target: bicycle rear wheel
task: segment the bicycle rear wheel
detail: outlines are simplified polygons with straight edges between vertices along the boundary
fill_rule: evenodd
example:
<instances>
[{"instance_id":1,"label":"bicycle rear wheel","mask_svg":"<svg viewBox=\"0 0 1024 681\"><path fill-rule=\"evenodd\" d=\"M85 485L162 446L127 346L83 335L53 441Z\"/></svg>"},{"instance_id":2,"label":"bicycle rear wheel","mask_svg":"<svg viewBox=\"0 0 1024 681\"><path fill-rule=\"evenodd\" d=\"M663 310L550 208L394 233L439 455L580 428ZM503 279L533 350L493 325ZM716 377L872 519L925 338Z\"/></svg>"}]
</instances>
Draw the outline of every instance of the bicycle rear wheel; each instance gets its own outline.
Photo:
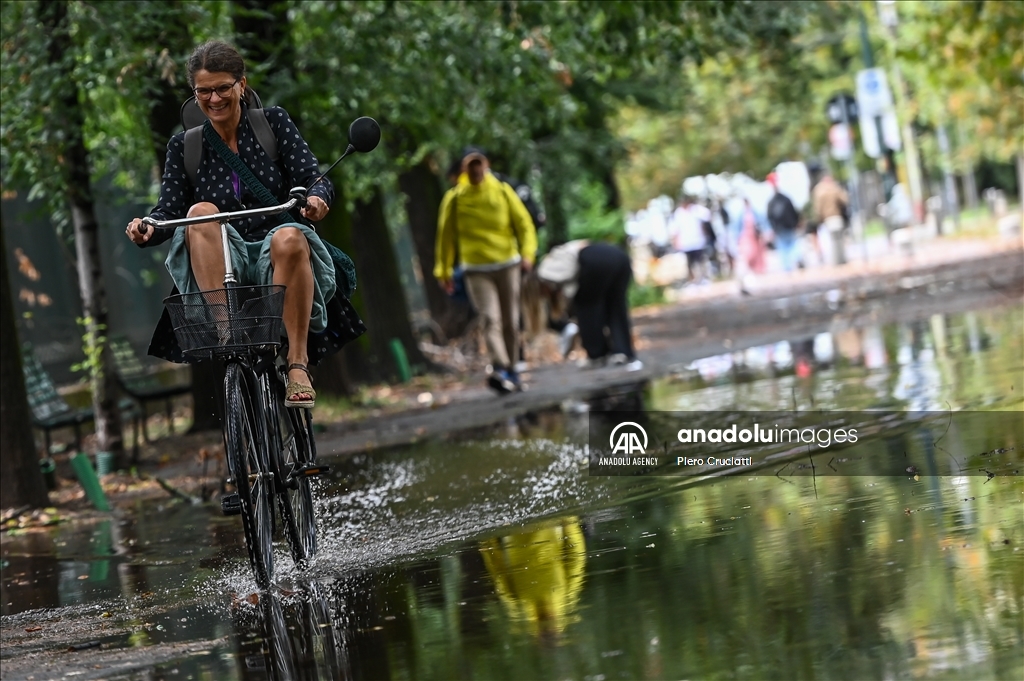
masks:
<instances>
[{"instance_id":1,"label":"bicycle rear wheel","mask_svg":"<svg viewBox=\"0 0 1024 681\"><path fill-rule=\"evenodd\" d=\"M274 572L272 538L273 532L272 482L265 447L268 437L265 413L251 372L235 362L227 366L225 378L225 434L227 458L239 497L244 533L251 566L260 589L265 589L271 584Z\"/></svg>"},{"instance_id":2,"label":"bicycle rear wheel","mask_svg":"<svg viewBox=\"0 0 1024 681\"><path fill-rule=\"evenodd\" d=\"M289 409L284 406L282 399L277 401L277 408L281 447L276 450L280 457L277 468L284 483L278 487L278 499L283 529L296 565L301 566L317 553L317 541L315 517L310 478L305 474L315 461L315 448L310 410L304 409Z\"/></svg>"}]
</instances>

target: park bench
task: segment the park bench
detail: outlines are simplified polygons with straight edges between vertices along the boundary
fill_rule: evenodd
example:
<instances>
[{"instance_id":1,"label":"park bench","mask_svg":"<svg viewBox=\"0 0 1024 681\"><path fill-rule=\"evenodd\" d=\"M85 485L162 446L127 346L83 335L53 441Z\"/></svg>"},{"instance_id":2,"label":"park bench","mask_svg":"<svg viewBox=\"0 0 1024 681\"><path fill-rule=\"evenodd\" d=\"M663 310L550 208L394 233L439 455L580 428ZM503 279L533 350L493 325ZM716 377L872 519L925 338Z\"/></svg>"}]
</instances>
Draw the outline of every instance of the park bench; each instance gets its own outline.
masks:
<instances>
[{"instance_id":1,"label":"park bench","mask_svg":"<svg viewBox=\"0 0 1024 681\"><path fill-rule=\"evenodd\" d=\"M74 408L61 396L51 378L42 365L30 344L26 343L22 345L22 365L27 397L31 412L33 425L44 432L45 454L49 456L51 449L51 431L69 427L73 429L75 449L81 450L81 425L95 421L92 408ZM133 462L138 460L138 437L141 412L132 400L120 400L119 405L123 418L132 423L132 432Z\"/></svg>"},{"instance_id":2,"label":"park bench","mask_svg":"<svg viewBox=\"0 0 1024 681\"><path fill-rule=\"evenodd\" d=\"M178 396L189 393L191 389L191 383L164 384L145 367L126 338L122 337L111 337L109 341L118 381L123 391L137 403L141 413L142 432L145 441L150 442L147 426L147 403L154 401L164 401L169 432L174 435L173 416L173 399Z\"/></svg>"}]
</instances>

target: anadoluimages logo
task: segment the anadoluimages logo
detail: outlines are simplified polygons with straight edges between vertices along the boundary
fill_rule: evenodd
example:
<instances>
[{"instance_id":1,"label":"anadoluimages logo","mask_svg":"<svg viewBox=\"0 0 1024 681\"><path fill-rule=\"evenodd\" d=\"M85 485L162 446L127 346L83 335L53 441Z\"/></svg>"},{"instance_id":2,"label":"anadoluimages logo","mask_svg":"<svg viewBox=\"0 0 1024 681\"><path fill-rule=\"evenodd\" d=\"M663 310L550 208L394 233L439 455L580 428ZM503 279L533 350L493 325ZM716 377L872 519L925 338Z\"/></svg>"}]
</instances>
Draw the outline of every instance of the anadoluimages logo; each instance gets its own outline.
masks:
<instances>
[{"instance_id":1,"label":"anadoluimages logo","mask_svg":"<svg viewBox=\"0 0 1024 681\"><path fill-rule=\"evenodd\" d=\"M635 422L628 421L619 424L610 432L609 441L612 455L621 454L628 456L636 454L644 455L648 444L648 437L644 428ZM642 445L639 437L642 436ZM632 428L624 430L627 426Z\"/></svg>"}]
</instances>

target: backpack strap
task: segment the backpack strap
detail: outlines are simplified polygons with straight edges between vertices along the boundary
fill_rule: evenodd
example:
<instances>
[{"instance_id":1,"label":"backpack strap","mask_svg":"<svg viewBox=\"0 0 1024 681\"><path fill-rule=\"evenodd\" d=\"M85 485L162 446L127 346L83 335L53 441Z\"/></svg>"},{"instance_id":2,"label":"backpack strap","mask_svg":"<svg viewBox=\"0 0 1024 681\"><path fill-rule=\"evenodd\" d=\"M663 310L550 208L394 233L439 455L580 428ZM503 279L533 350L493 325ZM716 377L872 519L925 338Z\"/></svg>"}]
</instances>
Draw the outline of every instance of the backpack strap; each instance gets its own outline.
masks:
<instances>
[{"instance_id":1,"label":"backpack strap","mask_svg":"<svg viewBox=\"0 0 1024 681\"><path fill-rule=\"evenodd\" d=\"M196 183L196 178L202 155L202 133L203 127L200 125L186 130L184 141L184 165L190 184L194 187Z\"/></svg>"},{"instance_id":2,"label":"backpack strap","mask_svg":"<svg viewBox=\"0 0 1024 681\"><path fill-rule=\"evenodd\" d=\"M266 116L264 109L260 108L248 108L248 118L251 126L258 141L265 151L270 157L272 161L276 163L278 156L277 140Z\"/></svg>"}]
</instances>

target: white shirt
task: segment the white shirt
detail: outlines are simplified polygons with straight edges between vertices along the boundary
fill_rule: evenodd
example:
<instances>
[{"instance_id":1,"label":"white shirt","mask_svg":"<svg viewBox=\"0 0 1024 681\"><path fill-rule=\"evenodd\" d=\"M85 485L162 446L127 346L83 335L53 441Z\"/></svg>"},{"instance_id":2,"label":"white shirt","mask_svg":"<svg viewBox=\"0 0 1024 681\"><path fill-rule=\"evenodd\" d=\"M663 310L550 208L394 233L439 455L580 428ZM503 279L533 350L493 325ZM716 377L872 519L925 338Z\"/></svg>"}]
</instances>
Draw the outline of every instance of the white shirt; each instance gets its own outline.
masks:
<instances>
[{"instance_id":1,"label":"white shirt","mask_svg":"<svg viewBox=\"0 0 1024 681\"><path fill-rule=\"evenodd\" d=\"M672 237L673 245L676 250L684 252L701 250L706 247L706 237L701 222L710 222L710 211L704 206L694 203L688 207L678 206L673 214L669 230Z\"/></svg>"}]
</instances>

